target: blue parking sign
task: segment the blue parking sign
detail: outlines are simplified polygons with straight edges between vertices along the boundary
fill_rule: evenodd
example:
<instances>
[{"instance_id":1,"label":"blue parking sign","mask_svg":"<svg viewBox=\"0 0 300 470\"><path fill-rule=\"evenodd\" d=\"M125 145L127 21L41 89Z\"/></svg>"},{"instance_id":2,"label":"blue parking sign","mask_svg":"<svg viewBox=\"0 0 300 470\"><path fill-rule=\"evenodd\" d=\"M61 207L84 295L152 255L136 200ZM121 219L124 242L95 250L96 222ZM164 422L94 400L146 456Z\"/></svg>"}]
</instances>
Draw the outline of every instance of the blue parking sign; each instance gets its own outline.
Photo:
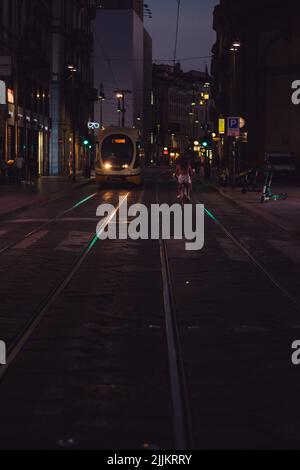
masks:
<instances>
[{"instance_id":1,"label":"blue parking sign","mask_svg":"<svg viewBox=\"0 0 300 470\"><path fill-rule=\"evenodd\" d=\"M240 118L238 117L228 117L227 120L227 135L235 137L240 135Z\"/></svg>"}]
</instances>

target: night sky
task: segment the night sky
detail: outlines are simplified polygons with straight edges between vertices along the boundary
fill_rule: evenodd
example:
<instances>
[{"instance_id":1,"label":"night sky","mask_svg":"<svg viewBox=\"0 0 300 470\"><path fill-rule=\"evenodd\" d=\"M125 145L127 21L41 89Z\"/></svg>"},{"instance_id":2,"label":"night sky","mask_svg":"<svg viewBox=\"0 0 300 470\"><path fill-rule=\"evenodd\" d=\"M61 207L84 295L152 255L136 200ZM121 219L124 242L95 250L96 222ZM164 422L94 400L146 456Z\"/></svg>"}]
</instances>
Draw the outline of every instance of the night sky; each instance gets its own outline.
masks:
<instances>
[{"instance_id":1,"label":"night sky","mask_svg":"<svg viewBox=\"0 0 300 470\"><path fill-rule=\"evenodd\" d=\"M213 16L213 8L219 3L218 0L181 0L181 15L177 57L180 58L207 56L211 54L211 48L215 40L215 33L212 28ZM153 20L146 19L145 22L146 27L153 39L153 55L154 59L172 59L174 49L177 6L176 0L144 0L150 7L153 13ZM180 62L184 70L198 69L203 70L206 64L210 64L210 59L198 60L184 61Z\"/></svg>"}]
</instances>

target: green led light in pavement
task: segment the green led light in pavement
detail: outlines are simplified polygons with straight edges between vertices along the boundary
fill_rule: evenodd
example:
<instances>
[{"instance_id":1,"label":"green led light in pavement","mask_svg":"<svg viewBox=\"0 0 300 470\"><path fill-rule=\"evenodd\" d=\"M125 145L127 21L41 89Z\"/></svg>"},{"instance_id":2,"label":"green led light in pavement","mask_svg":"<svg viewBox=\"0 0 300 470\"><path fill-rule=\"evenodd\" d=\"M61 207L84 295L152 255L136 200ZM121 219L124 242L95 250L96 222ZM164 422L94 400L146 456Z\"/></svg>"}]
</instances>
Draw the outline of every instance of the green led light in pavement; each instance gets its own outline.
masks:
<instances>
[{"instance_id":1,"label":"green led light in pavement","mask_svg":"<svg viewBox=\"0 0 300 470\"><path fill-rule=\"evenodd\" d=\"M96 196L97 193L95 193L81 200L72 207L72 209L76 208L80 206L89 200Z\"/></svg>"},{"instance_id":2,"label":"green led light in pavement","mask_svg":"<svg viewBox=\"0 0 300 470\"><path fill-rule=\"evenodd\" d=\"M96 243L98 239L98 235L96 234L90 244L87 249L87 252L90 252Z\"/></svg>"},{"instance_id":3,"label":"green led light in pavement","mask_svg":"<svg viewBox=\"0 0 300 470\"><path fill-rule=\"evenodd\" d=\"M207 209L205 207L205 212L214 222L218 223L218 221L214 215Z\"/></svg>"}]
</instances>

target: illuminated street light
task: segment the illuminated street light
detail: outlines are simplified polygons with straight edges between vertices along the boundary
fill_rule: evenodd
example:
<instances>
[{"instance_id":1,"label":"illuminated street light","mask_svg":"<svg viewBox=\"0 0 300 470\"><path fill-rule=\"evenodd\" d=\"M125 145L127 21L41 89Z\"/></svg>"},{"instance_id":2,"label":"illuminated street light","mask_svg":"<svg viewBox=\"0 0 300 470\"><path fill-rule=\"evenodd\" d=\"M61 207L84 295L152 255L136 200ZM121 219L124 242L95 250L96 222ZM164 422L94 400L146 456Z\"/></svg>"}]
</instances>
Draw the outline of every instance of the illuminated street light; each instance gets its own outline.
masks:
<instances>
[{"instance_id":1,"label":"illuminated street light","mask_svg":"<svg viewBox=\"0 0 300 470\"><path fill-rule=\"evenodd\" d=\"M75 66L70 64L70 65L67 66L67 67L70 71L71 72L77 72L77 70Z\"/></svg>"},{"instance_id":2,"label":"illuminated street light","mask_svg":"<svg viewBox=\"0 0 300 470\"><path fill-rule=\"evenodd\" d=\"M240 48L241 46L241 42L239 41L234 41L231 46L230 49L230 51L235 52L237 52Z\"/></svg>"}]
</instances>

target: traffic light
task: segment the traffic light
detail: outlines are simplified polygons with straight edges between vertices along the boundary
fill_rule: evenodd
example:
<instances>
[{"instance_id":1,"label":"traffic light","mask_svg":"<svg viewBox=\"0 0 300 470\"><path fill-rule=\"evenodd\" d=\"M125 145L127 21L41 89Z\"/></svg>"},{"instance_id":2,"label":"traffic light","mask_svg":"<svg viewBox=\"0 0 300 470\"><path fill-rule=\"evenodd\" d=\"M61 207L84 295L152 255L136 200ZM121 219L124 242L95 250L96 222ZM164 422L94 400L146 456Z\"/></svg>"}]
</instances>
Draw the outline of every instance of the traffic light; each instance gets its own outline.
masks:
<instances>
[{"instance_id":1,"label":"traffic light","mask_svg":"<svg viewBox=\"0 0 300 470\"><path fill-rule=\"evenodd\" d=\"M207 138L203 138L201 141L201 146L205 148L208 148L208 140Z\"/></svg>"},{"instance_id":2,"label":"traffic light","mask_svg":"<svg viewBox=\"0 0 300 470\"><path fill-rule=\"evenodd\" d=\"M83 145L85 146L89 145L89 140L88 139L84 139L83 141Z\"/></svg>"},{"instance_id":3,"label":"traffic light","mask_svg":"<svg viewBox=\"0 0 300 470\"><path fill-rule=\"evenodd\" d=\"M212 147L212 135L210 134L206 134L201 140L201 147L205 149L211 149Z\"/></svg>"}]
</instances>

